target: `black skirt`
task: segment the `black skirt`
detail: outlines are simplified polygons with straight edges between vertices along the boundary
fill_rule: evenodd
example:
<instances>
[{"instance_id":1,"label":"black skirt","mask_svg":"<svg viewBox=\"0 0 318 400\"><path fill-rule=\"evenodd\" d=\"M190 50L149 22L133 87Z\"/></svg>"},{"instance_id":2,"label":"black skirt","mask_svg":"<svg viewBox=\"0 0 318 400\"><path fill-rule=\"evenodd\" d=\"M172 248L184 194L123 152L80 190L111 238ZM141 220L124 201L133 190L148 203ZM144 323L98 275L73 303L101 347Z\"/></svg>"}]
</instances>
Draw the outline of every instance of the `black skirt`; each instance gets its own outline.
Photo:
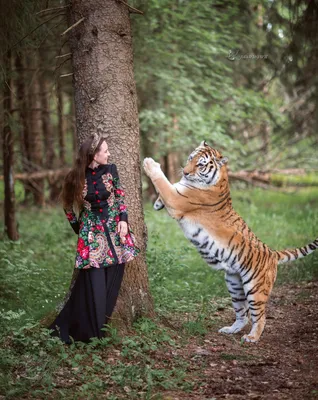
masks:
<instances>
[{"instance_id":1,"label":"black skirt","mask_svg":"<svg viewBox=\"0 0 318 400\"><path fill-rule=\"evenodd\" d=\"M66 343L72 343L71 336L74 341L88 342L93 337L100 338L104 336L103 325L107 323L112 313L116 303L124 272L125 264L119 264L104 268L97 268L83 269L79 270L75 281L71 287L69 297L61 311L55 320L48 328L53 329L52 336L59 336L62 341Z\"/></svg>"}]
</instances>

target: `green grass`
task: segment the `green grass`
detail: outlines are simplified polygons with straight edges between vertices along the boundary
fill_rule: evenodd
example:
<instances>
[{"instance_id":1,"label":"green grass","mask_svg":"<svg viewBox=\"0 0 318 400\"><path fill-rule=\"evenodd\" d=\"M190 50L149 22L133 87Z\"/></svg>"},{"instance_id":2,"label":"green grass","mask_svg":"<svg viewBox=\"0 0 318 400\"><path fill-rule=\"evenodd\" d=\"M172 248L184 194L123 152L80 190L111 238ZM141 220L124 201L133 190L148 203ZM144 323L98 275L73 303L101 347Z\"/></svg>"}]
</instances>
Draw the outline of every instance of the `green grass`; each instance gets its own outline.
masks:
<instances>
[{"instance_id":1,"label":"green grass","mask_svg":"<svg viewBox=\"0 0 318 400\"><path fill-rule=\"evenodd\" d=\"M76 242L76 237L59 207L52 207L39 211L35 208L20 208L17 216L21 238L19 242L13 243L4 238L0 244L0 332L2 336L0 355L0 392L8 398L21 398L26 395L39 399L45 398L88 399L100 398L108 392L107 399L112 400L127 398L136 399L162 398L153 396L165 390L192 390L186 378L187 364L181 359L165 360L159 363L153 355L158 352L168 354L166 349L180 347L189 336L204 336L215 322L211 316L213 311L230 303L222 272L213 271L201 259L195 248L185 238L177 223L170 218L164 210L156 213L148 203L145 210L149 238L147 256L151 289L158 315L173 320L178 330L163 328L160 322L142 319L135 324L133 333L121 339L115 328L108 327L108 336L100 341L94 339L90 345L74 344L68 347L63 346L58 339L50 338L47 331L39 328L36 322L55 307L67 290L72 273ZM318 189L311 188L287 194L256 189L243 191L237 190L232 193L234 206L261 240L276 249L302 246L317 237L318 213ZM313 255L280 267L277 284L318 279L318 252ZM224 358L233 357L225 354Z\"/></svg>"},{"instance_id":2,"label":"green grass","mask_svg":"<svg viewBox=\"0 0 318 400\"><path fill-rule=\"evenodd\" d=\"M21 238L18 242L11 242L4 238L0 245L0 309L7 311L23 310L25 319L32 317L37 319L52 309L67 290L72 272L76 243L76 236L70 228L60 208L52 207L40 211L32 208L20 208L17 216ZM213 299L224 296L228 297L222 273L211 270L200 257L196 250L185 238L177 223L168 216L165 210L157 212L148 203L145 208L145 214L149 237L147 257L149 268L149 276L156 307L159 312L188 312L200 310L204 313L207 307L213 307ZM317 228L318 218L317 208L318 204L318 189L303 189L289 194L255 189L246 191L233 191L232 195L235 208L245 220L260 239L275 249L302 246L318 236ZM279 268L278 283L299 280L309 280L317 277L318 253Z\"/></svg>"}]
</instances>

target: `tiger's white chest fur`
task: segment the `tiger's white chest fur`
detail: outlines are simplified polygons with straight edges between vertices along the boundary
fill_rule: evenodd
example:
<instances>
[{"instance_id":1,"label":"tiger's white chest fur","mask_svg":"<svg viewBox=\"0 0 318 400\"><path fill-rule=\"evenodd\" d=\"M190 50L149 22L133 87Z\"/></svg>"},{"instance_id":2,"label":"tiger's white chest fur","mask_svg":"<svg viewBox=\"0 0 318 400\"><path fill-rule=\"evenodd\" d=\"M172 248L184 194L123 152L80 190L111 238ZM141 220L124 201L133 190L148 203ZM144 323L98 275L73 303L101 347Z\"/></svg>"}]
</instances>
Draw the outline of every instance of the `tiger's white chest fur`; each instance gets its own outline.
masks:
<instances>
[{"instance_id":1,"label":"tiger's white chest fur","mask_svg":"<svg viewBox=\"0 0 318 400\"><path fill-rule=\"evenodd\" d=\"M202 257L207 263L210 267L216 270L223 270L229 274L233 274L237 272L237 266L235 256L229 253L221 244L217 239L212 237L210 233L205 230L203 226L192 221L185 217L178 221L178 222L186 237L197 249Z\"/></svg>"}]
</instances>

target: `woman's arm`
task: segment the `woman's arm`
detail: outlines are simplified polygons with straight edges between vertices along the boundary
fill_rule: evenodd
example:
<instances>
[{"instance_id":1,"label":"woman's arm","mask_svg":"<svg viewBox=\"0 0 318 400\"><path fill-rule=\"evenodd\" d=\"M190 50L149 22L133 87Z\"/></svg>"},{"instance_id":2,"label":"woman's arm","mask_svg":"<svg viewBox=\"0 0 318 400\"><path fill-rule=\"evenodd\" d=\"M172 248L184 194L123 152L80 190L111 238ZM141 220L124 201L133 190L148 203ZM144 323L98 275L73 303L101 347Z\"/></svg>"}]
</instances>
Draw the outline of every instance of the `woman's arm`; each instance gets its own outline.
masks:
<instances>
[{"instance_id":1,"label":"woman's arm","mask_svg":"<svg viewBox=\"0 0 318 400\"><path fill-rule=\"evenodd\" d=\"M68 220L69 221L72 228L77 235L79 232L79 222L73 209L73 207L69 207L66 209L64 209L64 212Z\"/></svg>"},{"instance_id":2,"label":"woman's arm","mask_svg":"<svg viewBox=\"0 0 318 400\"><path fill-rule=\"evenodd\" d=\"M119 213L120 221L128 222L128 218L127 207L124 202L125 198L125 192L121 189L119 176L118 173L117 168L115 164L113 164L112 167L111 173L112 173L114 188L114 193Z\"/></svg>"}]
</instances>

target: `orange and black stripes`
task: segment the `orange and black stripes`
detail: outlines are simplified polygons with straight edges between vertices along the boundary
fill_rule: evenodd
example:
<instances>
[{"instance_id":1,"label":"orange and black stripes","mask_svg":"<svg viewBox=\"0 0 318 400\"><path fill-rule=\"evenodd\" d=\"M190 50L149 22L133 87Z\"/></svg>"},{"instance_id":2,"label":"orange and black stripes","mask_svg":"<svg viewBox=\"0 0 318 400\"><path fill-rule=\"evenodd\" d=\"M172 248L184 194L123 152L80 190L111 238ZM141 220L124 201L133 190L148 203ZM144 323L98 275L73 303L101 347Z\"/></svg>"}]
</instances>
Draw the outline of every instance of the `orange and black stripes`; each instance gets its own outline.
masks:
<instances>
[{"instance_id":1,"label":"orange and black stripes","mask_svg":"<svg viewBox=\"0 0 318 400\"><path fill-rule=\"evenodd\" d=\"M265 307L271 292L276 276L278 264L307 256L318 248L318 238L305 246L289 250L275 251L259 240L246 223L233 208L230 192L227 171L225 165L227 159L223 157L219 151L210 147L203 141L200 146L189 157L187 164L183 170L183 176L180 182L174 185L176 196L172 196L167 188L167 193L160 192L162 200L158 199L157 210L165 201L165 197L174 198L174 202L169 201L169 213L177 219L187 238L196 248L206 263L214 269L225 271L225 279L228 290L231 296L236 318L235 322L230 326L221 328L220 332L229 333L239 332L248 322L248 314L252 321L252 328L249 334L244 336L244 340L253 342L258 340L265 326Z\"/></svg>"}]
</instances>

